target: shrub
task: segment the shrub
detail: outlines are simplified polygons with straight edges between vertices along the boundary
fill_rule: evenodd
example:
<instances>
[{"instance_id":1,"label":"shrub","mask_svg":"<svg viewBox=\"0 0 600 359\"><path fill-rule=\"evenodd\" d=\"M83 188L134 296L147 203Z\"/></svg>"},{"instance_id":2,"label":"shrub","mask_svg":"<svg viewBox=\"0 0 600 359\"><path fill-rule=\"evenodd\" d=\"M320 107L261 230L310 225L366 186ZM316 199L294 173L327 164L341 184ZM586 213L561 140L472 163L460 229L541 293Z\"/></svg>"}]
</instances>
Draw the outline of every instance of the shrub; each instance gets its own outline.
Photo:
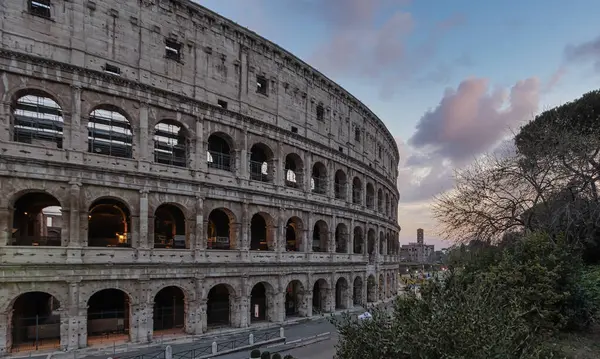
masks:
<instances>
[{"instance_id":1,"label":"shrub","mask_svg":"<svg viewBox=\"0 0 600 359\"><path fill-rule=\"evenodd\" d=\"M269 351L265 351L261 354L260 358L263 359L271 359L271 355Z\"/></svg>"},{"instance_id":2,"label":"shrub","mask_svg":"<svg viewBox=\"0 0 600 359\"><path fill-rule=\"evenodd\" d=\"M280 354L278 353L274 353L271 357L271 359L282 359Z\"/></svg>"},{"instance_id":3,"label":"shrub","mask_svg":"<svg viewBox=\"0 0 600 359\"><path fill-rule=\"evenodd\" d=\"M294 357L292 355L288 354L289 355L285 355L284 359L294 359Z\"/></svg>"},{"instance_id":4,"label":"shrub","mask_svg":"<svg viewBox=\"0 0 600 359\"><path fill-rule=\"evenodd\" d=\"M253 349L250 354L250 357L253 358L261 358L261 354L260 350L256 349Z\"/></svg>"}]
</instances>

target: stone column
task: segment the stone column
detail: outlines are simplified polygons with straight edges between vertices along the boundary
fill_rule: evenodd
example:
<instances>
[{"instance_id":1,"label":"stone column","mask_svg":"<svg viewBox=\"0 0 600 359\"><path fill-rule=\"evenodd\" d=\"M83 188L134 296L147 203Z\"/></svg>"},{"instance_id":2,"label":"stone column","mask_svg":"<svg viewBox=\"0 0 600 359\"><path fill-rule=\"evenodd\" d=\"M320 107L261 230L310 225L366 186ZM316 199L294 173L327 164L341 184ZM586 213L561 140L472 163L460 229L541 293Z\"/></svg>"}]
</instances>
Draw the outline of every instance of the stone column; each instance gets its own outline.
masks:
<instances>
[{"instance_id":1,"label":"stone column","mask_svg":"<svg viewBox=\"0 0 600 359\"><path fill-rule=\"evenodd\" d=\"M247 161L245 151L239 150L237 149L231 152L234 157L233 160L234 166L232 170L234 174L237 178L242 178L247 179L247 175L248 171L246 167ZM244 177L244 174L246 174L246 177Z\"/></svg>"},{"instance_id":2,"label":"stone column","mask_svg":"<svg viewBox=\"0 0 600 359\"><path fill-rule=\"evenodd\" d=\"M79 348L83 348L87 346L87 303L80 303L79 289L80 283L77 281L68 281L68 302L64 311L61 315L61 346L69 350L73 350ZM64 324L63 315L64 314L66 318L66 323ZM65 324L66 324L66 330L62 330Z\"/></svg>"},{"instance_id":3,"label":"stone column","mask_svg":"<svg viewBox=\"0 0 600 359\"><path fill-rule=\"evenodd\" d=\"M304 164L305 162L304 175L305 182L304 184L305 192L309 192L308 193L312 192L311 188L312 172L312 157L310 152L306 150L305 155L305 159Z\"/></svg>"},{"instance_id":4,"label":"stone column","mask_svg":"<svg viewBox=\"0 0 600 359\"><path fill-rule=\"evenodd\" d=\"M9 245L12 235L11 231L12 227L12 223L11 222L13 210L11 206L10 208L0 208L0 246Z\"/></svg>"},{"instance_id":5,"label":"stone column","mask_svg":"<svg viewBox=\"0 0 600 359\"><path fill-rule=\"evenodd\" d=\"M198 170L206 173L207 167L207 162L206 145L204 141L203 123L202 119L198 117L196 120L196 137L195 141L196 149L195 153L196 155L196 159L193 170Z\"/></svg>"},{"instance_id":6,"label":"stone column","mask_svg":"<svg viewBox=\"0 0 600 359\"><path fill-rule=\"evenodd\" d=\"M0 103L0 142L7 142L11 141L12 137L12 122L11 105L11 101L4 101Z\"/></svg>"},{"instance_id":7,"label":"stone column","mask_svg":"<svg viewBox=\"0 0 600 359\"><path fill-rule=\"evenodd\" d=\"M150 113L149 104L147 101L143 101L140 105L139 112L139 129L138 138L139 138L137 158L142 161L151 161L150 155L150 151L149 144L150 146L149 135L150 135L149 131Z\"/></svg>"},{"instance_id":8,"label":"stone column","mask_svg":"<svg viewBox=\"0 0 600 359\"><path fill-rule=\"evenodd\" d=\"M204 198L201 196L196 196L195 227L195 240L192 244L192 248L194 249L195 253L196 260L198 260L205 251L207 247L207 236L204 229Z\"/></svg>"},{"instance_id":9,"label":"stone column","mask_svg":"<svg viewBox=\"0 0 600 359\"><path fill-rule=\"evenodd\" d=\"M269 318L271 322L281 323L285 321L285 291L275 290L272 296L271 301L268 305L269 314Z\"/></svg>"},{"instance_id":10,"label":"stone column","mask_svg":"<svg viewBox=\"0 0 600 359\"><path fill-rule=\"evenodd\" d=\"M274 230L275 232L274 236L275 244L275 249L277 253L277 261L281 261L281 253L285 251L287 245L286 241L285 230L286 232L285 226L286 220L285 222L284 213L285 213L283 207L279 207L277 224Z\"/></svg>"},{"instance_id":11,"label":"stone column","mask_svg":"<svg viewBox=\"0 0 600 359\"><path fill-rule=\"evenodd\" d=\"M240 239L238 249L242 251L248 251L250 246L249 232L250 228L250 219L251 221L249 210L249 206L248 202L244 201L242 205L242 213L241 224Z\"/></svg>"},{"instance_id":12,"label":"stone column","mask_svg":"<svg viewBox=\"0 0 600 359\"><path fill-rule=\"evenodd\" d=\"M285 177L285 160L281 142L278 140L276 152L274 156L275 157L274 164L274 177L275 179L274 184L279 187L284 187L285 185L284 181Z\"/></svg>"},{"instance_id":13,"label":"stone column","mask_svg":"<svg viewBox=\"0 0 600 359\"><path fill-rule=\"evenodd\" d=\"M151 248L149 237L149 219L148 196L149 192L146 188L139 191L140 195L139 234L139 243L137 243L137 247L141 249L146 249Z\"/></svg>"},{"instance_id":14,"label":"stone column","mask_svg":"<svg viewBox=\"0 0 600 359\"><path fill-rule=\"evenodd\" d=\"M330 228L330 236L327 251L330 253L336 253L337 247L337 242L336 244L337 238L336 239L337 229L337 217L334 213L334 215L332 215L332 220ZM333 259L333 254L332 257Z\"/></svg>"},{"instance_id":15,"label":"stone column","mask_svg":"<svg viewBox=\"0 0 600 359\"><path fill-rule=\"evenodd\" d=\"M186 302L185 319L185 330L186 334L199 335L203 334L203 329L205 326L204 321L206 316L207 302L202 300L195 300Z\"/></svg>"},{"instance_id":16,"label":"stone column","mask_svg":"<svg viewBox=\"0 0 600 359\"><path fill-rule=\"evenodd\" d=\"M308 253L312 252L312 235L314 228L314 223L313 212L308 212L307 228L305 229L304 234L304 244L305 248L303 252Z\"/></svg>"},{"instance_id":17,"label":"stone column","mask_svg":"<svg viewBox=\"0 0 600 359\"><path fill-rule=\"evenodd\" d=\"M0 313L0 356L3 356L7 354L12 346L12 314L13 312L12 307L5 311Z\"/></svg>"},{"instance_id":18,"label":"stone column","mask_svg":"<svg viewBox=\"0 0 600 359\"><path fill-rule=\"evenodd\" d=\"M231 321L232 327L245 328L250 325L250 304L249 295L242 295L231 298L234 300L232 300Z\"/></svg>"},{"instance_id":19,"label":"stone column","mask_svg":"<svg viewBox=\"0 0 600 359\"><path fill-rule=\"evenodd\" d=\"M81 247L80 221L81 217L80 215L81 191L81 183L74 181L69 182L70 187L69 196L69 205L70 209L69 216L69 230L68 247ZM79 257L79 263L81 260Z\"/></svg>"},{"instance_id":20,"label":"stone column","mask_svg":"<svg viewBox=\"0 0 600 359\"><path fill-rule=\"evenodd\" d=\"M243 136L242 147L236 151L239 155L241 167L238 175L245 179L250 179L249 168L249 159L250 155L248 151L248 134L246 129L243 130Z\"/></svg>"},{"instance_id":21,"label":"stone column","mask_svg":"<svg viewBox=\"0 0 600 359\"><path fill-rule=\"evenodd\" d=\"M85 142L84 138L87 138L87 130L82 132L81 123L81 87L78 85L72 85L71 88L72 105L69 126L69 134L63 134L65 141L63 144L63 148L72 150L76 152L86 152L88 148L85 148Z\"/></svg>"},{"instance_id":22,"label":"stone column","mask_svg":"<svg viewBox=\"0 0 600 359\"><path fill-rule=\"evenodd\" d=\"M311 317L313 314L312 309L313 293L312 289L308 290L304 290L302 294L302 302L303 302L299 309L299 314L304 317Z\"/></svg>"}]
</instances>

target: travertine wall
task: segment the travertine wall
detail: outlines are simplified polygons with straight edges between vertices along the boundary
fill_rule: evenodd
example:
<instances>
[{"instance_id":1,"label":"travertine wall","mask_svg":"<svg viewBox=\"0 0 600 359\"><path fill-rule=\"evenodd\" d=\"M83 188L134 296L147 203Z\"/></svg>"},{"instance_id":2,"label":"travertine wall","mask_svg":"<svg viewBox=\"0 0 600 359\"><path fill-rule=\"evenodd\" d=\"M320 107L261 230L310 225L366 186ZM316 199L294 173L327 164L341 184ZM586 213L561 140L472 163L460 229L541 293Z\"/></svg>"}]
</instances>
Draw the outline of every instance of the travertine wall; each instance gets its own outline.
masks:
<instances>
[{"instance_id":1,"label":"travertine wall","mask_svg":"<svg viewBox=\"0 0 600 359\"><path fill-rule=\"evenodd\" d=\"M380 294L371 302L389 297L395 292L398 267L397 178L398 151L393 138L379 119L347 92L279 47L189 1L155 0L127 1L51 0L50 19L30 13L27 0L0 1L0 78L0 277L0 353L10 349L12 305L20 294L39 290L54 295L61 303L61 346L69 350L87 346L87 299L96 291L108 288L122 289L129 295L131 307L130 340L143 343L152 339L152 304L157 290L173 284L183 289L186 296L186 333L205 333L207 292L216 284L229 284L234 326L249 326L249 295L254 283L263 282L269 287L271 321L284 321L283 296L289 281L300 280L305 291L303 315L311 315L312 286L321 278L326 282L326 310L335 309L335 286L342 277L350 287L344 299L351 306L354 285L360 277L362 298L368 298L368 277L374 276L369 290ZM49 193L60 201L63 217L61 247L10 246L13 206L20 196L33 191ZM59 103L64 121L62 149L12 141L15 100L27 93L43 94ZM133 132L133 158L117 158L88 152L88 118L93 109L110 104L126 115ZM88 247L87 219L91 204L102 197L121 201L131 213L131 248ZM186 168L154 163L153 131L156 124L165 119L175 120L187 129ZM153 249L153 219L156 208L163 203L176 204L185 214L187 249ZM234 250L206 250L206 224L212 209L223 208L231 214L233 231L240 245ZM249 251L249 221L255 213L268 214L275 247L270 251ZM229 171L207 167L207 140L211 134L220 134L232 146L233 168ZM251 180L248 168L249 149L259 142L271 151L272 178L267 182ZM285 224L292 216L302 222L301 252L285 251ZM299 160L302 182L298 188L287 186L283 166L289 153ZM316 221L325 222L328 241L326 252L312 252L309 244ZM325 193L314 193L309 186L314 165L325 167L327 180ZM370 254L364 244L360 253L352 252L355 229L374 247ZM181 45L181 58L176 61L165 56L166 39ZM334 177L339 170L345 175L348 186L342 188L343 196L336 192ZM344 227L340 238L347 246L343 254L336 250L336 229ZM257 76L268 80L266 95L256 91ZM106 63L120 68L120 76L104 72ZM352 189L353 178L359 179L360 187ZM226 109L218 105L219 100L228 102Z\"/></svg>"}]
</instances>

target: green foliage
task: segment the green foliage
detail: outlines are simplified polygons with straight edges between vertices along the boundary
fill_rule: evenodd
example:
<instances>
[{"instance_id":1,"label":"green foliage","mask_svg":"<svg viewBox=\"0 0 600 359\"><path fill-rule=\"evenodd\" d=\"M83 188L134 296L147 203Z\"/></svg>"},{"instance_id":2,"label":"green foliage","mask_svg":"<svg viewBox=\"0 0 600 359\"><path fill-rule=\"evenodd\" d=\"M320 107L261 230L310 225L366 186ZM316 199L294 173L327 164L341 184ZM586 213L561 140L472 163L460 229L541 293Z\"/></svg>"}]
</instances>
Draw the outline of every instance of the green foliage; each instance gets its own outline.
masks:
<instances>
[{"instance_id":1,"label":"green foliage","mask_svg":"<svg viewBox=\"0 0 600 359\"><path fill-rule=\"evenodd\" d=\"M250 357L253 358L261 358L261 354L260 350L256 349L253 349L250 354Z\"/></svg>"},{"instance_id":2,"label":"green foliage","mask_svg":"<svg viewBox=\"0 0 600 359\"><path fill-rule=\"evenodd\" d=\"M396 300L393 316L375 310L372 320L361 322L347 315L334 322L341 335L337 355L339 359L368 358L429 359L474 358L522 359L560 358L549 343L557 330L570 327L582 327L587 325L585 317L594 310L589 303L592 298L600 298L598 270L583 277L589 279L586 285L581 284L581 262L562 237L553 238L547 235L535 233L506 242L502 247L478 243L470 244L454 255L454 264L441 280L428 282L422 289L420 298L412 294Z\"/></svg>"},{"instance_id":3,"label":"green foliage","mask_svg":"<svg viewBox=\"0 0 600 359\"><path fill-rule=\"evenodd\" d=\"M271 359L271 355L269 351L266 351L262 352L262 353L260 357L262 359Z\"/></svg>"}]
</instances>

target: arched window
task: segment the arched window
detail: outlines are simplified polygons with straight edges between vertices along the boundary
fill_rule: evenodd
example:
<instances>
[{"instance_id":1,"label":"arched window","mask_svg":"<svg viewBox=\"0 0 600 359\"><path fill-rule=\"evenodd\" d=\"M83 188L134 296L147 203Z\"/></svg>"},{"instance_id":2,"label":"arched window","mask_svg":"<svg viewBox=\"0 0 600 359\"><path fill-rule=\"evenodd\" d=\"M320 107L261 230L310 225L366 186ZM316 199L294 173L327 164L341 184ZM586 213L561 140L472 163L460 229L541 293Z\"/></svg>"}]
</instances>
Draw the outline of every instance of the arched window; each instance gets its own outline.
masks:
<instances>
[{"instance_id":1,"label":"arched window","mask_svg":"<svg viewBox=\"0 0 600 359\"><path fill-rule=\"evenodd\" d=\"M133 140L133 133L129 121L119 109L113 106L103 106L90 113L88 121L88 152L116 157L132 158L133 154L132 148Z\"/></svg>"},{"instance_id":2,"label":"arched window","mask_svg":"<svg viewBox=\"0 0 600 359\"><path fill-rule=\"evenodd\" d=\"M214 168L223 170L227 171L231 171L232 169L233 160L230 146L227 140L222 135L218 134L212 134L208 139L208 143L207 160L209 168Z\"/></svg>"},{"instance_id":3,"label":"arched window","mask_svg":"<svg viewBox=\"0 0 600 359\"><path fill-rule=\"evenodd\" d=\"M180 124L175 121L166 120L158 123L154 129L154 158L156 163L182 167L187 167L188 162L187 153L187 136L185 128Z\"/></svg>"},{"instance_id":4,"label":"arched window","mask_svg":"<svg viewBox=\"0 0 600 359\"><path fill-rule=\"evenodd\" d=\"M63 119L62 110L58 104L45 93L33 91L19 97L12 107L13 141L18 142L39 145L58 148L63 148Z\"/></svg>"}]
</instances>

